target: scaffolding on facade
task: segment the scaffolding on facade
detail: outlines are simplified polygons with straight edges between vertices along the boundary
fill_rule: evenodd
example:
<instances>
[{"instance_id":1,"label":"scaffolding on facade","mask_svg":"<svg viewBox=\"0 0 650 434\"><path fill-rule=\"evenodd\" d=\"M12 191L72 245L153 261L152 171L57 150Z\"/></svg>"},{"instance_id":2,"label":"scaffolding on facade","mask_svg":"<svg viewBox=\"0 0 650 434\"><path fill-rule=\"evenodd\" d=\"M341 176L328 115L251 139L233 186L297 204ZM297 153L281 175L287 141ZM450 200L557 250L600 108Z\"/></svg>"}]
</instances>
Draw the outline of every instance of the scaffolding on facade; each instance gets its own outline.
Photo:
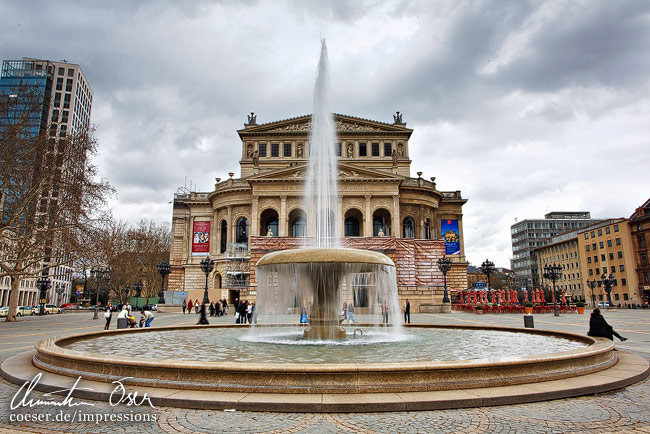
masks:
<instances>
[{"instance_id":1,"label":"scaffolding on facade","mask_svg":"<svg viewBox=\"0 0 650 434\"><path fill-rule=\"evenodd\" d=\"M249 287L250 279L250 253L248 249L248 245L244 243L228 243L228 247L226 252L225 271L226 279L225 284L225 288L237 290L247 288Z\"/></svg>"}]
</instances>

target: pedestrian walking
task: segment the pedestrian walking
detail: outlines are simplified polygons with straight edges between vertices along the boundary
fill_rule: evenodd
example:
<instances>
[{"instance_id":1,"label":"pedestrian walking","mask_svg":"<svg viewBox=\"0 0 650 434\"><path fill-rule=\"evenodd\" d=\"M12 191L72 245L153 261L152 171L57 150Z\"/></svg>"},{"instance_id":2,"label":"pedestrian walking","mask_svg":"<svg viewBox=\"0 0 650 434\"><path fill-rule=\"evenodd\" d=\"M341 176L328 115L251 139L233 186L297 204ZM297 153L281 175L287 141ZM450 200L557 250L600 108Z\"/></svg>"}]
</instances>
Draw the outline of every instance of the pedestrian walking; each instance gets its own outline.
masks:
<instances>
[{"instance_id":1,"label":"pedestrian walking","mask_svg":"<svg viewBox=\"0 0 650 434\"><path fill-rule=\"evenodd\" d=\"M104 311L104 318L106 319L106 323L104 329L104 330L108 330L110 329L110 325L112 318L112 309L111 311L112 306L110 302L108 302L107 306Z\"/></svg>"},{"instance_id":2,"label":"pedestrian walking","mask_svg":"<svg viewBox=\"0 0 650 434\"><path fill-rule=\"evenodd\" d=\"M195 309L195 313L198 314L200 309L200 305L198 299L199 298L195 299L194 305Z\"/></svg>"},{"instance_id":3,"label":"pedestrian walking","mask_svg":"<svg viewBox=\"0 0 650 434\"><path fill-rule=\"evenodd\" d=\"M410 303L408 297L406 300L404 312L404 322L410 324Z\"/></svg>"},{"instance_id":4,"label":"pedestrian walking","mask_svg":"<svg viewBox=\"0 0 650 434\"><path fill-rule=\"evenodd\" d=\"M215 309L214 302L211 302L209 306L209 311L210 317L214 317Z\"/></svg>"},{"instance_id":5,"label":"pedestrian walking","mask_svg":"<svg viewBox=\"0 0 650 434\"><path fill-rule=\"evenodd\" d=\"M186 308L187 310L188 305L186 300L183 300L182 307L182 311L184 315L186 312Z\"/></svg>"},{"instance_id":6,"label":"pedestrian walking","mask_svg":"<svg viewBox=\"0 0 650 434\"><path fill-rule=\"evenodd\" d=\"M356 324L356 321L354 317L355 307L354 309L354 305L352 302L347 305L347 322L349 323L351 322Z\"/></svg>"},{"instance_id":7,"label":"pedestrian walking","mask_svg":"<svg viewBox=\"0 0 650 434\"><path fill-rule=\"evenodd\" d=\"M382 303L381 309L382 315L382 323L384 324L388 324L388 316L389 310L385 300Z\"/></svg>"},{"instance_id":8,"label":"pedestrian walking","mask_svg":"<svg viewBox=\"0 0 650 434\"><path fill-rule=\"evenodd\" d=\"M192 311L193 306L193 302L190 298L189 301L187 305L188 309L188 313L191 313Z\"/></svg>"}]
</instances>

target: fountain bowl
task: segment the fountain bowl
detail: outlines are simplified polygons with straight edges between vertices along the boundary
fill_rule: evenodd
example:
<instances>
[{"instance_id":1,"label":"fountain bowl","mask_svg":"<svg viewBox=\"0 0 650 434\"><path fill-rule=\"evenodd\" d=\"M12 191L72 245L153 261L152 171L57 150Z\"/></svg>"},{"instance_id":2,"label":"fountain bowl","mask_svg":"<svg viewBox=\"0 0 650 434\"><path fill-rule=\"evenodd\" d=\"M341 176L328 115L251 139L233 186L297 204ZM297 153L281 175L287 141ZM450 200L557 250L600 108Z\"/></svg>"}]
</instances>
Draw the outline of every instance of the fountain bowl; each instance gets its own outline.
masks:
<instances>
[{"instance_id":1,"label":"fountain bowl","mask_svg":"<svg viewBox=\"0 0 650 434\"><path fill-rule=\"evenodd\" d=\"M389 257L376 251L348 248L310 248L308 249L291 249L278 251L266 254L257 262L257 266L263 266L283 264L330 263L342 263L369 264L390 266L394 267L395 265Z\"/></svg>"}]
</instances>

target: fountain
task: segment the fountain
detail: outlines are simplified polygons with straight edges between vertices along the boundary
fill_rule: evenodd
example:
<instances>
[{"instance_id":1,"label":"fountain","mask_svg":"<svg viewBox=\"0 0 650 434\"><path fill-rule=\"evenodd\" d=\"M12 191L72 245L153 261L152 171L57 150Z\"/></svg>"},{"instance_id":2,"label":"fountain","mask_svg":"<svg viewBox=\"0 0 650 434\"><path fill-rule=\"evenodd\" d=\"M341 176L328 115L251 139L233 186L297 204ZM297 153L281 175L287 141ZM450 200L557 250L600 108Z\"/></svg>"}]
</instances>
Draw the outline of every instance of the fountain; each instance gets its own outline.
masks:
<instances>
[{"instance_id":1,"label":"fountain","mask_svg":"<svg viewBox=\"0 0 650 434\"><path fill-rule=\"evenodd\" d=\"M328 60L326 42L322 40L318 71L314 93L314 110L312 116L308 168L304 199L304 205L314 224L308 225L308 235L302 249L294 249L270 253L262 257L255 266L258 285L256 306L260 317L268 322L269 316L282 314L297 306L301 312L309 313L309 325L304 331L304 338L309 340L328 341L346 339L346 331L340 324L342 282L346 283L348 298L345 303L352 303L359 298L359 290L355 288L354 281L361 274L375 283L368 301L373 308L386 302L391 312L399 312L396 282L395 267L391 259L379 252L341 248L336 216L340 215L338 208L337 159L335 152L336 135L330 102ZM401 322L398 315L393 314L391 333L401 335Z\"/></svg>"},{"instance_id":2,"label":"fountain","mask_svg":"<svg viewBox=\"0 0 650 434\"><path fill-rule=\"evenodd\" d=\"M90 399L110 400L117 381L138 391L145 390L155 405L202 408L272 411L402 411L509 404L598 393L629 385L648 376L648 361L623 351L614 354L612 341L573 334L530 329L448 325L412 325L402 332L393 260L378 252L341 248L337 228L336 159L333 155L334 131L329 106L326 45L323 40L316 89L306 199L310 232L302 249L279 251L263 256L257 264L259 323L250 329L241 325L177 326L95 332L43 340L33 350L10 357L2 363L1 376L19 385L45 372L34 389L48 392L66 390L80 377L85 387L70 392L75 396ZM360 325L348 336L339 319L342 299L351 302L361 297L359 287L363 287L371 318L378 318L377 305L388 303L392 324L365 324L357 336ZM305 330L294 322L300 309L309 313L309 324ZM147 341L148 353L133 357L133 350ZM267 337L271 334L281 337L276 340Z\"/></svg>"}]
</instances>

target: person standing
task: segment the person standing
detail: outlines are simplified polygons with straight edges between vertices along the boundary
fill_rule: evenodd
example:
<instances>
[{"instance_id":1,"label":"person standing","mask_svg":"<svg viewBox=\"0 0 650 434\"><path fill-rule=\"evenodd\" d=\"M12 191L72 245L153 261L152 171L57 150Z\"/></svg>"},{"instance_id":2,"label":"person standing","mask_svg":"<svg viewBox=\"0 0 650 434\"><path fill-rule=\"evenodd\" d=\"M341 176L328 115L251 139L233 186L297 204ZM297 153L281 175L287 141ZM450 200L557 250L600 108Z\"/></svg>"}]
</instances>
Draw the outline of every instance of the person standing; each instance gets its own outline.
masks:
<instances>
[{"instance_id":1,"label":"person standing","mask_svg":"<svg viewBox=\"0 0 650 434\"><path fill-rule=\"evenodd\" d=\"M228 305L227 300L225 297L222 302L222 315L227 315L227 307Z\"/></svg>"},{"instance_id":2,"label":"person standing","mask_svg":"<svg viewBox=\"0 0 650 434\"><path fill-rule=\"evenodd\" d=\"M187 302L184 298L182 305L182 311L184 315L186 313L187 305L188 307Z\"/></svg>"},{"instance_id":3,"label":"person standing","mask_svg":"<svg viewBox=\"0 0 650 434\"><path fill-rule=\"evenodd\" d=\"M109 330L111 321L112 319L112 309L111 311L112 306L110 302L108 302L107 306L104 311L104 318L106 319L106 323L104 329L105 330Z\"/></svg>"},{"instance_id":4,"label":"person standing","mask_svg":"<svg viewBox=\"0 0 650 434\"><path fill-rule=\"evenodd\" d=\"M354 317L354 312L355 310L353 302L350 302L347 306L347 322L349 323L351 322L356 324L356 321Z\"/></svg>"},{"instance_id":5,"label":"person standing","mask_svg":"<svg viewBox=\"0 0 650 434\"><path fill-rule=\"evenodd\" d=\"M626 341L628 338L623 337L614 330L612 326L608 324L600 312L601 312L599 308L595 308L592 312L590 317L589 324L589 330L587 334L590 336L607 338L613 341L613 336L615 336L622 341Z\"/></svg>"},{"instance_id":6,"label":"person standing","mask_svg":"<svg viewBox=\"0 0 650 434\"><path fill-rule=\"evenodd\" d=\"M194 305L196 314L198 314L200 309L200 305L198 299L199 298L195 299Z\"/></svg>"},{"instance_id":7,"label":"person standing","mask_svg":"<svg viewBox=\"0 0 650 434\"><path fill-rule=\"evenodd\" d=\"M189 301L187 305L188 309L188 313L191 313L192 312L193 304L192 300L190 298Z\"/></svg>"},{"instance_id":8,"label":"person standing","mask_svg":"<svg viewBox=\"0 0 650 434\"><path fill-rule=\"evenodd\" d=\"M253 305L251 304L247 301L246 304L246 314L247 320L249 324L252 324L253 309Z\"/></svg>"},{"instance_id":9,"label":"person standing","mask_svg":"<svg viewBox=\"0 0 650 434\"><path fill-rule=\"evenodd\" d=\"M345 321L347 320L348 310L348 306L347 302L343 302L343 306L342 313L343 321Z\"/></svg>"},{"instance_id":10,"label":"person standing","mask_svg":"<svg viewBox=\"0 0 650 434\"><path fill-rule=\"evenodd\" d=\"M209 311L210 317L214 317L215 309L214 302L211 302L209 306Z\"/></svg>"},{"instance_id":11,"label":"person standing","mask_svg":"<svg viewBox=\"0 0 650 434\"><path fill-rule=\"evenodd\" d=\"M406 300L404 312L404 322L410 324L410 303L408 297Z\"/></svg>"},{"instance_id":12,"label":"person standing","mask_svg":"<svg viewBox=\"0 0 650 434\"><path fill-rule=\"evenodd\" d=\"M385 299L382 303L381 309L382 315L382 323L384 324L388 324L388 307L386 302Z\"/></svg>"},{"instance_id":13,"label":"person standing","mask_svg":"<svg viewBox=\"0 0 650 434\"><path fill-rule=\"evenodd\" d=\"M132 309L130 303L130 302L128 299L125 304L125 306L128 312L128 316L131 316Z\"/></svg>"}]
</instances>

